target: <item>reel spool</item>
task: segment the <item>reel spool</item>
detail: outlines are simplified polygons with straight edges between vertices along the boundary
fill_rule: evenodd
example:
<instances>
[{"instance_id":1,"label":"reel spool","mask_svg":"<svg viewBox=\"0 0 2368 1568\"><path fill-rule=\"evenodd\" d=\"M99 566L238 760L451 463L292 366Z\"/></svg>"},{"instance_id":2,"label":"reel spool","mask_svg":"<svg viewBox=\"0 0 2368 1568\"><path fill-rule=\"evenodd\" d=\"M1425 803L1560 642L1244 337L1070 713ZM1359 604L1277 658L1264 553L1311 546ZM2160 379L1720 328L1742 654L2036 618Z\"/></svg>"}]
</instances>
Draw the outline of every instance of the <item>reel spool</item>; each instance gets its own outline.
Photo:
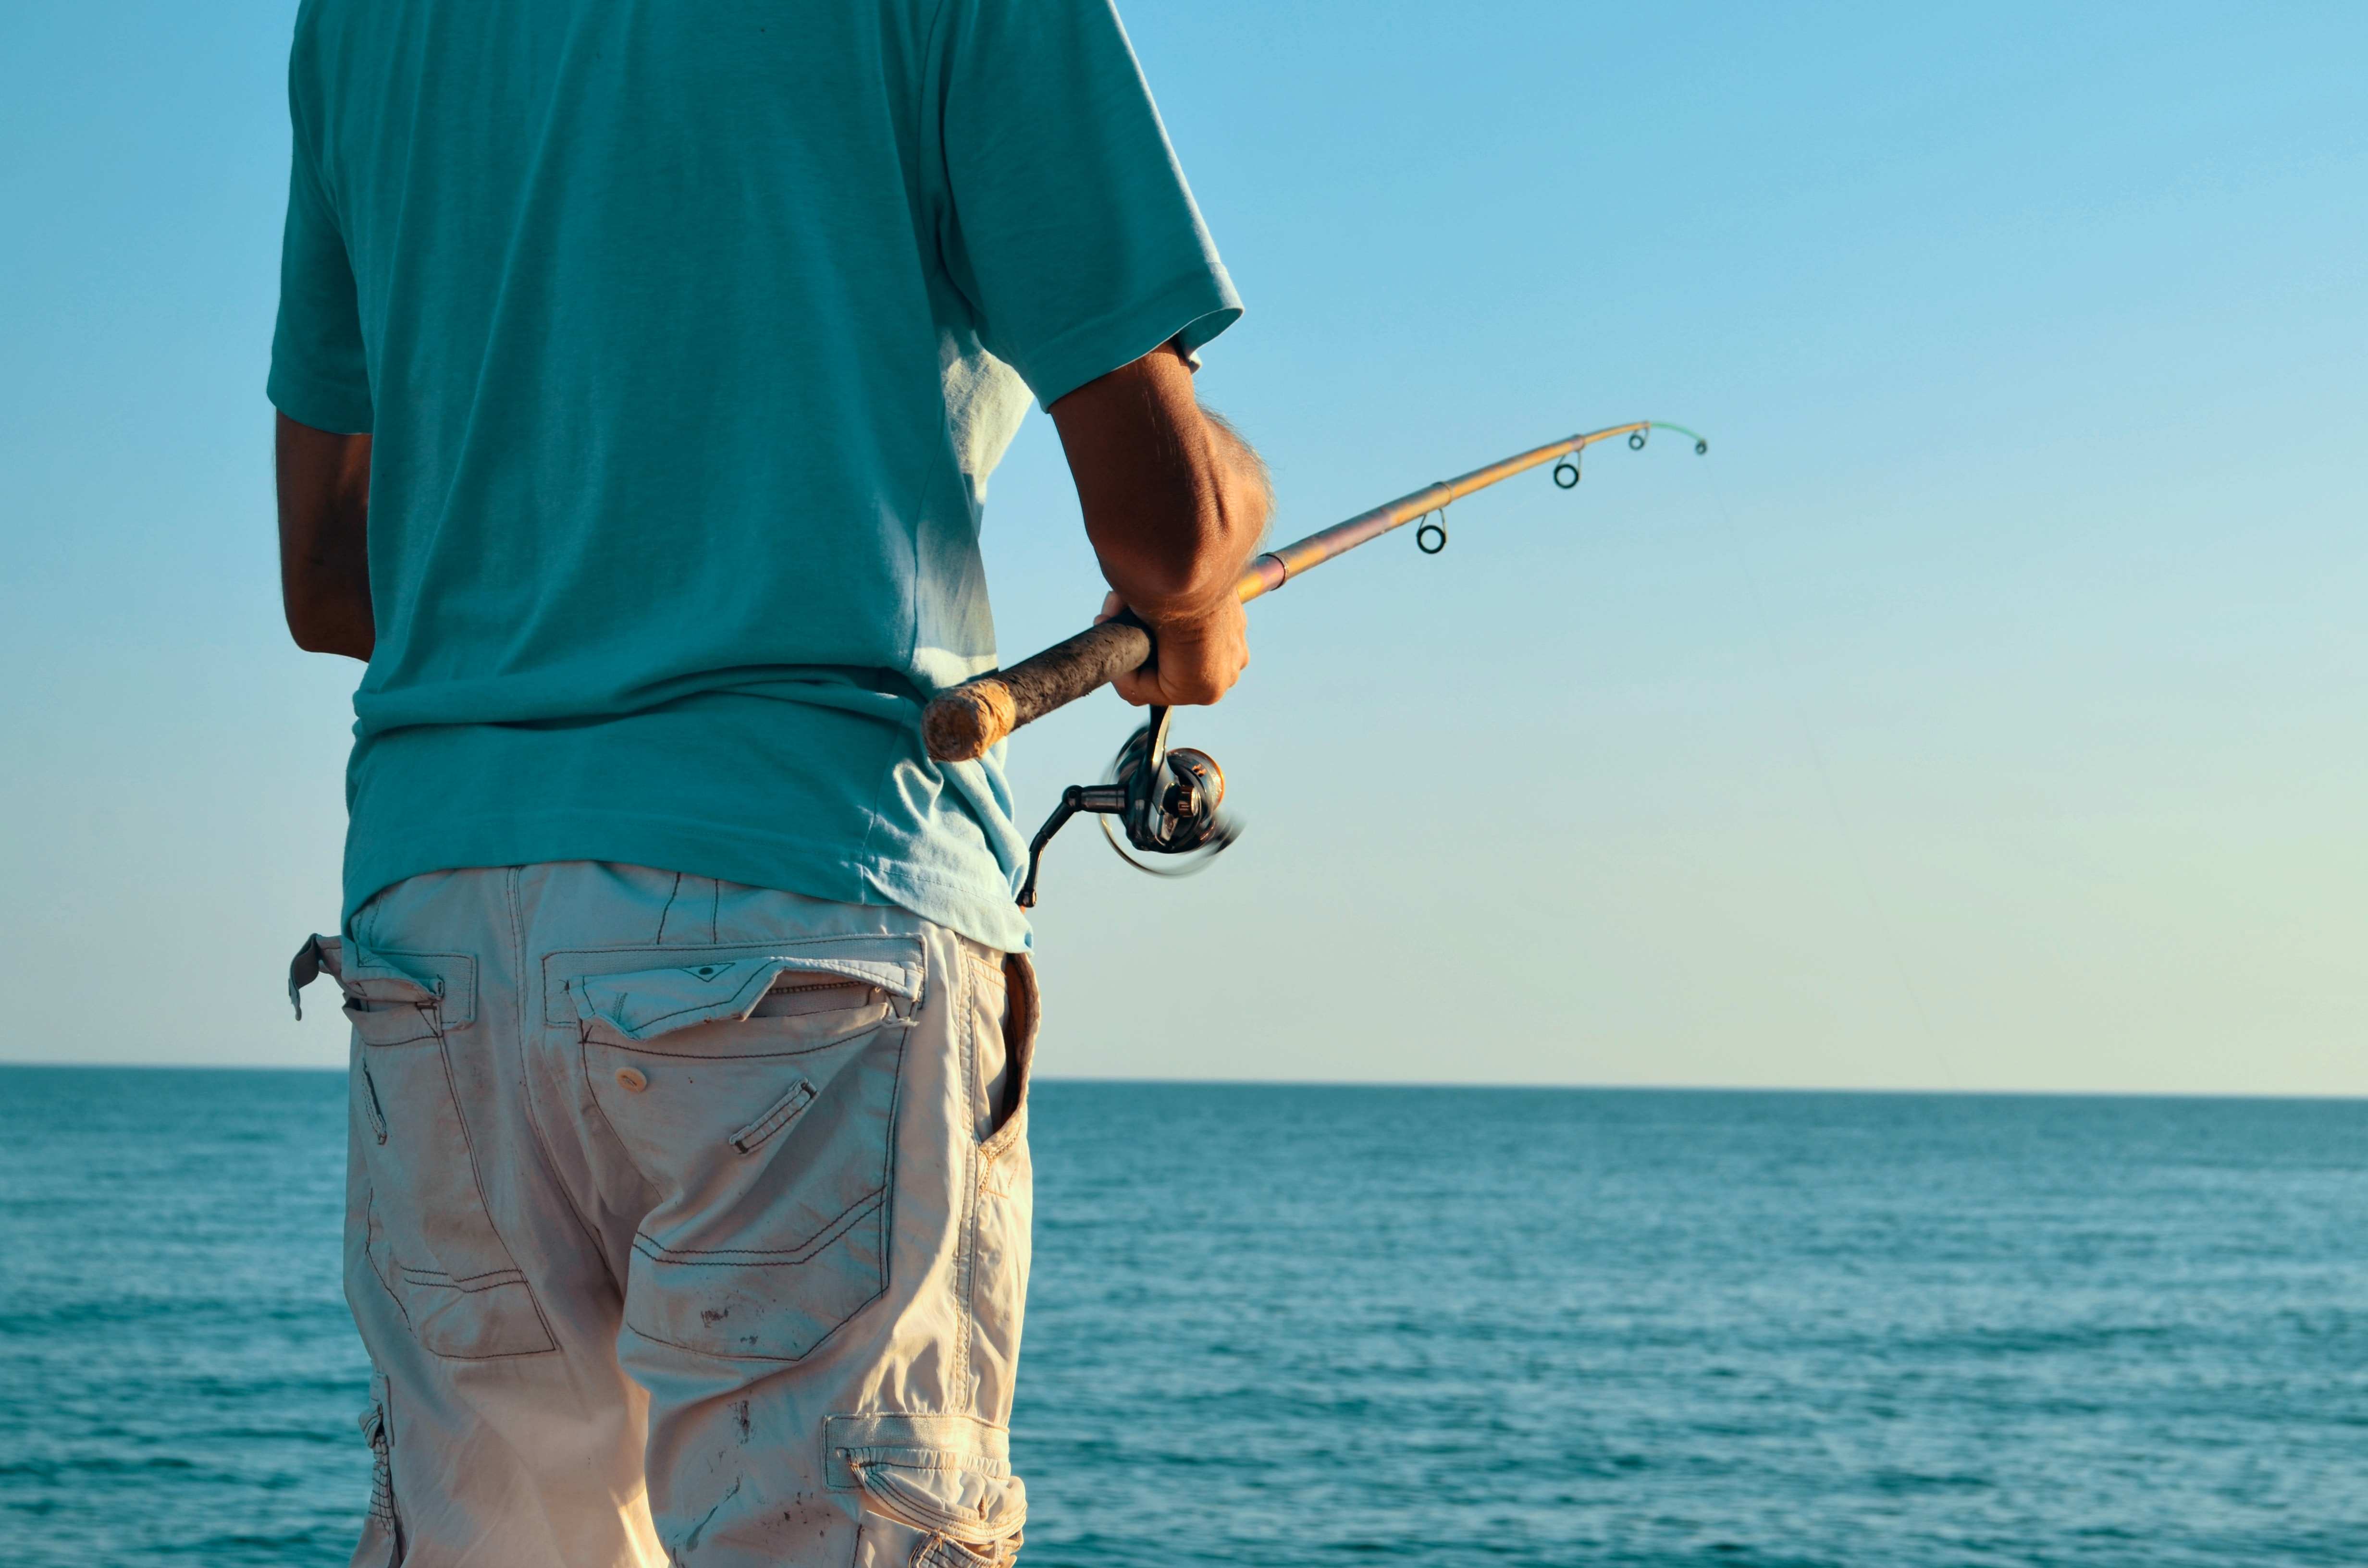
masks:
<instances>
[{"instance_id":1,"label":"reel spool","mask_svg":"<svg viewBox=\"0 0 2368 1568\"><path fill-rule=\"evenodd\" d=\"M1154 707L1146 722L1132 734L1114 757L1105 783L1067 788L1059 805L1031 842L1028 873L1018 901L1022 908L1034 907L1042 850L1075 814L1099 814L1105 836L1123 860L1146 873L1166 877L1194 875L1239 837L1238 824L1219 813L1225 786L1222 769L1211 756L1195 748L1166 746L1170 710ZM1172 870L1136 857L1182 858Z\"/></svg>"},{"instance_id":2,"label":"reel spool","mask_svg":"<svg viewBox=\"0 0 2368 1568\"><path fill-rule=\"evenodd\" d=\"M1195 875L1240 836L1238 824L1219 812L1226 786L1222 769L1212 756L1194 747L1167 748L1143 795L1150 809L1139 818L1133 812L1121 814L1125 842L1108 813L1099 822L1104 836L1122 860L1147 874L1171 878ZM1128 740L1112 759L1110 780L1133 799L1136 781L1151 755L1152 724L1144 725ZM1129 853L1129 844L1137 851L1172 860L1172 869Z\"/></svg>"}]
</instances>

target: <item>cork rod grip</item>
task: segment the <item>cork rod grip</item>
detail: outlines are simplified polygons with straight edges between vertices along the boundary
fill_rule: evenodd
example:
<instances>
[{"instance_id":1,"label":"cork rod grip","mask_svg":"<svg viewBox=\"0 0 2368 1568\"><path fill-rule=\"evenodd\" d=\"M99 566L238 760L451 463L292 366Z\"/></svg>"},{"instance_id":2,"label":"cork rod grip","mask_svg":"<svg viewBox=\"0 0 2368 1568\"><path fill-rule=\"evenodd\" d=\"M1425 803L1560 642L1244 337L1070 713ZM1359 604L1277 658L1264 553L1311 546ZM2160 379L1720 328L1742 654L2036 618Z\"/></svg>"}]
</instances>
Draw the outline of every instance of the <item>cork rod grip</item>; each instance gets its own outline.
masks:
<instances>
[{"instance_id":1,"label":"cork rod grip","mask_svg":"<svg viewBox=\"0 0 2368 1568\"><path fill-rule=\"evenodd\" d=\"M975 759L1013 731L1149 662L1154 648L1148 631L1130 619L1096 625L1007 669L981 676L939 694L925 710L921 725L928 756L940 762Z\"/></svg>"}]
</instances>

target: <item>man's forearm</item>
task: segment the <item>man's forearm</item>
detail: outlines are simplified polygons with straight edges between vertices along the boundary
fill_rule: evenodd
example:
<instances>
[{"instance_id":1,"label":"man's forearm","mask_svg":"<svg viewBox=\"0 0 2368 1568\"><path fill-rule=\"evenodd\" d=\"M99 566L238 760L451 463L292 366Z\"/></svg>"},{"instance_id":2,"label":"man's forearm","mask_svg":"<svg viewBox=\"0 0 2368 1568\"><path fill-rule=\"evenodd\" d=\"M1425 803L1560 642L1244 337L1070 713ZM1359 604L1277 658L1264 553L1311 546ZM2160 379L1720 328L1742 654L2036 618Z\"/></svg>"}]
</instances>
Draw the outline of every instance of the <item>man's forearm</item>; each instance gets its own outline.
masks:
<instances>
[{"instance_id":1,"label":"man's forearm","mask_svg":"<svg viewBox=\"0 0 2368 1568\"><path fill-rule=\"evenodd\" d=\"M279 415L276 420L275 449L283 608L290 632L299 646L310 652L340 653L368 662L374 650L374 620L368 572L367 519L371 438L367 435L340 435L313 429Z\"/></svg>"},{"instance_id":2,"label":"man's forearm","mask_svg":"<svg viewBox=\"0 0 2368 1568\"><path fill-rule=\"evenodd\" d=\"M1087 533L1109 582L1129 607L1151 621L1203 614L1229 594L1263 535L1271 500L1265 468L1254 451L1224 420L1201 409L1194 396L1190 368L1173 349L1162 349L1061 400L1053 409L1077 485Z\"/></svg>"},{"instance_id":3,"label":"man's forearm","mask_svg":"<svg viewBox=\"0 0 2368 1568\"><path fill-rule=\"evenodd\" d=\"M1057 400L1051 408L1078 490L1086 528L1112 594L1104 617L1130 608L1152 629L1154 664L1120 676L1111 683L1123 699L1136 704L1206 704L1220 700L1247 665L1246 621L1235 585L1262 537L1272 501L1263 463L1230 425L1199 406L1188 361L1172 343Z\"/></svg>"},{"instance_id":4,"label":"man's forearm","mask_svg":"<svg viewBox=\"0 0 2368 1568\"><path fill-rule=\"evenodd\" d=\"M1273 504L1270 477L1264 460L1230 422L1213 411L1202 409L1202 416L1211 432L1219 467L1219 537L1208 543L1208 559L1224 567L1212 589L1232 596L1247 563L1265 540Z\"/></svg>"},{"instance_id":5,"label":"man's forearm","mask_svg":"<svg viewBox=\"0 0 2368 1568\"><path fill-rule=\"evenodd\" d=\"M1189 465L1191 504L1166 518L1109 519L1099 532L1088 527L1108 581L1137 614L1154 621L1202 614L1232 596L1245 566L1263 539L1271 501L1265 466L1254 450L1221 415L1195 407L1209 450Z\"/></svg>"}]
</instances>

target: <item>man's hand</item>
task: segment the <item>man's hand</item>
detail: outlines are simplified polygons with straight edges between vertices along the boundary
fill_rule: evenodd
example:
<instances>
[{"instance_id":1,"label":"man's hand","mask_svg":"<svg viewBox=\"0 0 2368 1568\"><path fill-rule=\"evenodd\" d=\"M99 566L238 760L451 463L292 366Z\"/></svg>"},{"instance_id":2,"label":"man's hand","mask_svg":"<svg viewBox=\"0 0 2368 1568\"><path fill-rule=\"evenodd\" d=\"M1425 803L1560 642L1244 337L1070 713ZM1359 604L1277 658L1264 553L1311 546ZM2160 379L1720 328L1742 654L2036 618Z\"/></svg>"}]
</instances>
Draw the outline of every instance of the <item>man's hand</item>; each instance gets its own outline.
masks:
<instances>
[{"instance_id":1,"label":"man's hand","mask_svg":"<svg viewBox=\"0 0 2368 1568\"><path fill-rule=\"evenodd\" d=\"M1056 400L1051 407L1078 491L1087 530L1112 590L1100 620L1128 608L1151 629L1156 646L1154 667L1118 677L1114 688L1131 704L1213 704L1235 684L1247 662L1245 617L1235 585L1264 534L1272 499L1263 465L1246 441L1196 401L1188 362L1171 344Z\"/></svg>"},{"instance_id":2,"label":"man's hand","mask_svg":"<svg viewBox=\"0 0 2368 1568\"><path fill-rule=\"evenodd\" d=\"M368 573L367 521L371 437L322 432L278 415L275 445L283 604L288 627L298 646L311 652L341 653L367 662L374 649L374 621Z\"/></svg>"},{"instance_id":3,"label":"man's hand","mask_svg":"<svg viewBox=\"0 0 2368 1568\"><path fill-rule=\"evenodd\" d=\"M1120 675L1111 687L1124 700L1135 705L1204 705L1218 702L1247 665L1247 619L1243 604L1229 592L1204 616L1187 619L1171 618L1154 624L1156 651L1154 666ZM1125 604L1116 592L1107 596L1096 625L1116 618Z\"/></svg>"}]
</instances>

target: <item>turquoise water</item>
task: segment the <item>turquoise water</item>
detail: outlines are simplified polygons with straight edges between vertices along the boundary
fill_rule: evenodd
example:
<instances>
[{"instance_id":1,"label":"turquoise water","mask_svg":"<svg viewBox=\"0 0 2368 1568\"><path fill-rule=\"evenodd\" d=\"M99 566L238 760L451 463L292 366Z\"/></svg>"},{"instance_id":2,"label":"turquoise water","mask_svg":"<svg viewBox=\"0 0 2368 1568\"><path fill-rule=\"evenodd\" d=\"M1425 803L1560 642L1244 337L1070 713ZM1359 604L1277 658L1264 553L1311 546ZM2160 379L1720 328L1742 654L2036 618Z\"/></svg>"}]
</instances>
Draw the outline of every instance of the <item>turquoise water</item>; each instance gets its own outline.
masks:
<instances>
[{"instance_id":1,"label":"turquoise water","mask_svg":"<svg viewBox=\"0 0 2368 1568\"><path fill-rule=\"evenodd\" d=\"M1014 1448L1036 1505L1026 1561L1043 1565L1302 1564L2110 1565L2362 1564L2368 1545L2368 1103L1142 1085L1049 1083L1040 1089L1038 1259ZM180 1561L220 1565L342 1563L368 1481L356 1424L366 1374L336 1282L343 1077L334 1074L0 1069L0 1562L17 1568Z\"/></svg>"}]
</instances>

